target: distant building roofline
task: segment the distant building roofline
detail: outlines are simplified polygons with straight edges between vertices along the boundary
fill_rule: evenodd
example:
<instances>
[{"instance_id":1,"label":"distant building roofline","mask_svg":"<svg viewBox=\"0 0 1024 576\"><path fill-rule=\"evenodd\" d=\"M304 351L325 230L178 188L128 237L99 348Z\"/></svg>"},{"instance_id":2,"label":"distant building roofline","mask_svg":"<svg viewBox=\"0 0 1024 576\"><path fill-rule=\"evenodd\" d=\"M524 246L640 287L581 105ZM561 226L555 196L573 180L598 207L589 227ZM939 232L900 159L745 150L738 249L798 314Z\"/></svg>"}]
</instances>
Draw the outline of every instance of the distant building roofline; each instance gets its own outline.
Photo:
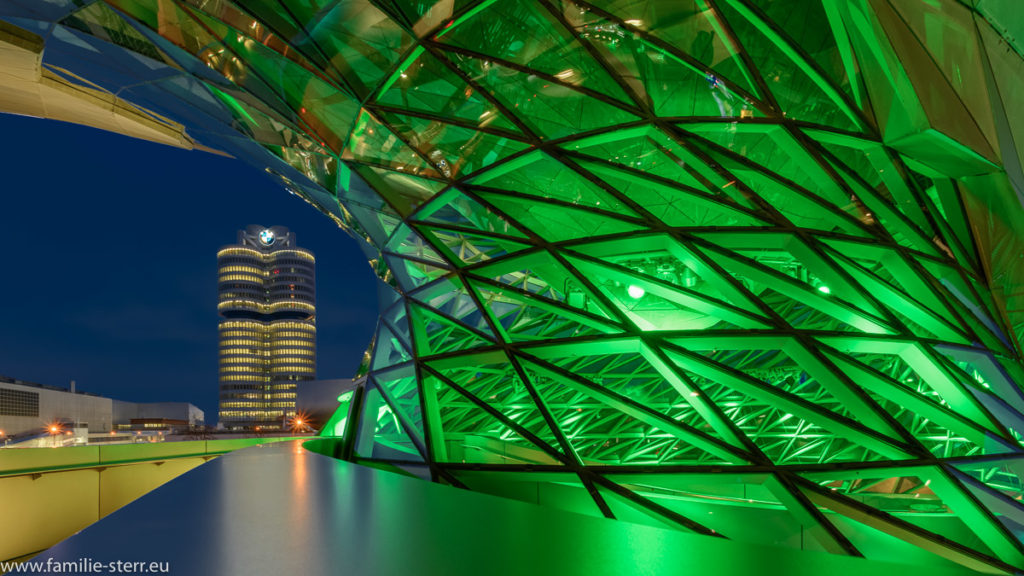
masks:
<instances>
[{"instance_id":1,"label":"distant building roofline","mask_svg":"<svg viewBox=\"0 0 1024 576\"><path fill-rule=\"evenodd\" d=\"M102 398L108 398L108 397L93 393L81 391L77 390L73 391L68 388L64 388L57 386L42 384L34 382L26 381L4 375L0 375L0 384L10 384L40 389L67 393L72 394Z\"/></svg>"}]
</instances>

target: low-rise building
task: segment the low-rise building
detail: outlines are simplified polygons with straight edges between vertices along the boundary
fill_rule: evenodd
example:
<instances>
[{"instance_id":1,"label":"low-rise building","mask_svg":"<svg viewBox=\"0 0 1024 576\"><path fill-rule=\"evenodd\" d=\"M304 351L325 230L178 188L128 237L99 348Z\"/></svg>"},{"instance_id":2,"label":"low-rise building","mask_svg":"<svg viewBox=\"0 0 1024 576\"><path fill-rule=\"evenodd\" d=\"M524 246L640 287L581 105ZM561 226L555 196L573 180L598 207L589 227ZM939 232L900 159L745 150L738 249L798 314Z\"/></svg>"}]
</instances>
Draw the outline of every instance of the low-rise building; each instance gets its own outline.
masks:
<instances>
[{"instance_id":1,"label":"low-rise building","mask_svg":"<svg viewBox=\"0 0 1024 576\"><path fill-rule=\"evenodd\" d=\"M97 439L110 440L107 436L125 431L147 431L158 430L170 433L187 432L203 426L205 422L205 413L193 404L182 402L137 403L117 400L76 390L74 381L68 389L0 376L0 447L10 444L29 445L34 439L43 445L69 444L83 444Z\"/></svg>"},{"instance_id":2,"label":"low-rise building","mask_svg":"<svg viewBox=\"0 0 1024 576\"><path fill-rule=\"evenodd\" d=\"M160 421L176 422L175 428L193 429L204 426L205 420L205 412L192 404L184 402L171 402L141 403L113 400L113 420L118 429L136 429L130 427L135 420L141 423Z\"/></svg>"},{"instance_id":3,"label":"low-rise building","mask_svg":"<svg viewBox=\"0 0 1024 576\"><path fill-rule=\"evenodd\" d=\"M357 380L349 379L326 379L322 380L312 380L298 383L296 389L296 405L297 413L307 421L314 429L318 429L324 425L339 407L338 397L344 393L356 388Z\"/></svg>"},{"instance_id":4,"label":"low-rise building","mask_svg":"<svg viewBox=\"0 0 1024 576\"><path fill-rule=\"evenodd\" d=\"M0 375L0 436L13 437L27 434L44 433L55 427L71 429L87 428L90 433L110 432L113 424L113 399L75 390L74 384L68 389L25 381Z\"/></svg>"}]
</instances>

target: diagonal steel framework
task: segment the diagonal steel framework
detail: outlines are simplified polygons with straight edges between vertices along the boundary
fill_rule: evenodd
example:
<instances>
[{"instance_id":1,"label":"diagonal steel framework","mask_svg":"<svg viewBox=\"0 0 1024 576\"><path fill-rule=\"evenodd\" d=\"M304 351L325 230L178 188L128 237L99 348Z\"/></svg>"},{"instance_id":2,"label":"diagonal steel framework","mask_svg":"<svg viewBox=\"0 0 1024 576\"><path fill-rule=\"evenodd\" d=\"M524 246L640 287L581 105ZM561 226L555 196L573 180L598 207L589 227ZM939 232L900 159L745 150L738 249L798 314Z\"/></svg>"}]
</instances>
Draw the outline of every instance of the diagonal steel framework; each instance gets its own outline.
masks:
<instances>
[{"instance_id":1,"label":"diagonal steel framework","mask_svg":"<svg viewBox=\"0 0 1024 576\"><path fill-rule=\"evenodd\" d=\"M883 559L960 564L989 573L1024 569L1024 492L1021 256L1022 130L1015 100L1024 88L1024 65L1011 11L995 1L813 0L794 5L780 0L258 0L118 0L35 3L19 0L0 10L0 18L46 40L40 66L182 123L194 140L254 162L360 239L381 282L381 314L363 386L348 396L324 433L338 437L338 456L429 476L434 480L592 514L724 537Z\"/></svg>"}]
</instances>

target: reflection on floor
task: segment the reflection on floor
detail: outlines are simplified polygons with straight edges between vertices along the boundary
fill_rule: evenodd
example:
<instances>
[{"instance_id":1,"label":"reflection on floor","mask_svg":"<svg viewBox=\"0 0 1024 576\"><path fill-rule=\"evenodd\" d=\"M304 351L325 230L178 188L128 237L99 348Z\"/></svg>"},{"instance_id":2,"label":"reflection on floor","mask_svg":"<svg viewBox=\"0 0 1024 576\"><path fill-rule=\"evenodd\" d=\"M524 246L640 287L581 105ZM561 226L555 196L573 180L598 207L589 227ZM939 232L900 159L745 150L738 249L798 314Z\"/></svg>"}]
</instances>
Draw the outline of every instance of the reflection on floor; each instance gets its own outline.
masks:
<instances>
[{"instance_id":1,"label":"reflection on floor","mask_svg":"<svg viewBox=\"0 0 1024 576\"><path fill-rule=\"evenodd\" d=\"M245 575L278 574L369 576L387 575L572 574L744 574L830 575L883 573L903 576L973 574L965 569L895 565L842 556L765 547L581 515L452 488L340 461L305 450L300 440L252 447L229 454L178 478L38 556L34 561L168 562L171 575Z\"/></svg>"}]
</instances>

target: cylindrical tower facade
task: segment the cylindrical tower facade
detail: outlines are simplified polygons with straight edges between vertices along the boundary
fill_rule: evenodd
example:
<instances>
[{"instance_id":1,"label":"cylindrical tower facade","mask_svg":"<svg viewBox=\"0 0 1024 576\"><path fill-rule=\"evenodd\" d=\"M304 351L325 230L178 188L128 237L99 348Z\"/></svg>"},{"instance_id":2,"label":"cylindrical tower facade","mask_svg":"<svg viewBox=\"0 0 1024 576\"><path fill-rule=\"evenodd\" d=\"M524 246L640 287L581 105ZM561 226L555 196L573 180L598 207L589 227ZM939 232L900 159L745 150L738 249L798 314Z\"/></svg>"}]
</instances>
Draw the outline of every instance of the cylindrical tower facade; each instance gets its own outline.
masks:
<instances>
[{"instance_id":1,"label":"cylindrical tower facade","mask_svg":"<svg viewBox=\"0 0 1024 576\"><path fill-rule=\"evenodd\" d=\"M218 253L219 367L220 400L219 415L221 424L228 429L282 428L295 416L296 382L316 378L315 275L315 260L312 252L297 247L294 234L284 227L249 226L238 233L238 243L222 248Z\"/></svg>"}]
</instances>

